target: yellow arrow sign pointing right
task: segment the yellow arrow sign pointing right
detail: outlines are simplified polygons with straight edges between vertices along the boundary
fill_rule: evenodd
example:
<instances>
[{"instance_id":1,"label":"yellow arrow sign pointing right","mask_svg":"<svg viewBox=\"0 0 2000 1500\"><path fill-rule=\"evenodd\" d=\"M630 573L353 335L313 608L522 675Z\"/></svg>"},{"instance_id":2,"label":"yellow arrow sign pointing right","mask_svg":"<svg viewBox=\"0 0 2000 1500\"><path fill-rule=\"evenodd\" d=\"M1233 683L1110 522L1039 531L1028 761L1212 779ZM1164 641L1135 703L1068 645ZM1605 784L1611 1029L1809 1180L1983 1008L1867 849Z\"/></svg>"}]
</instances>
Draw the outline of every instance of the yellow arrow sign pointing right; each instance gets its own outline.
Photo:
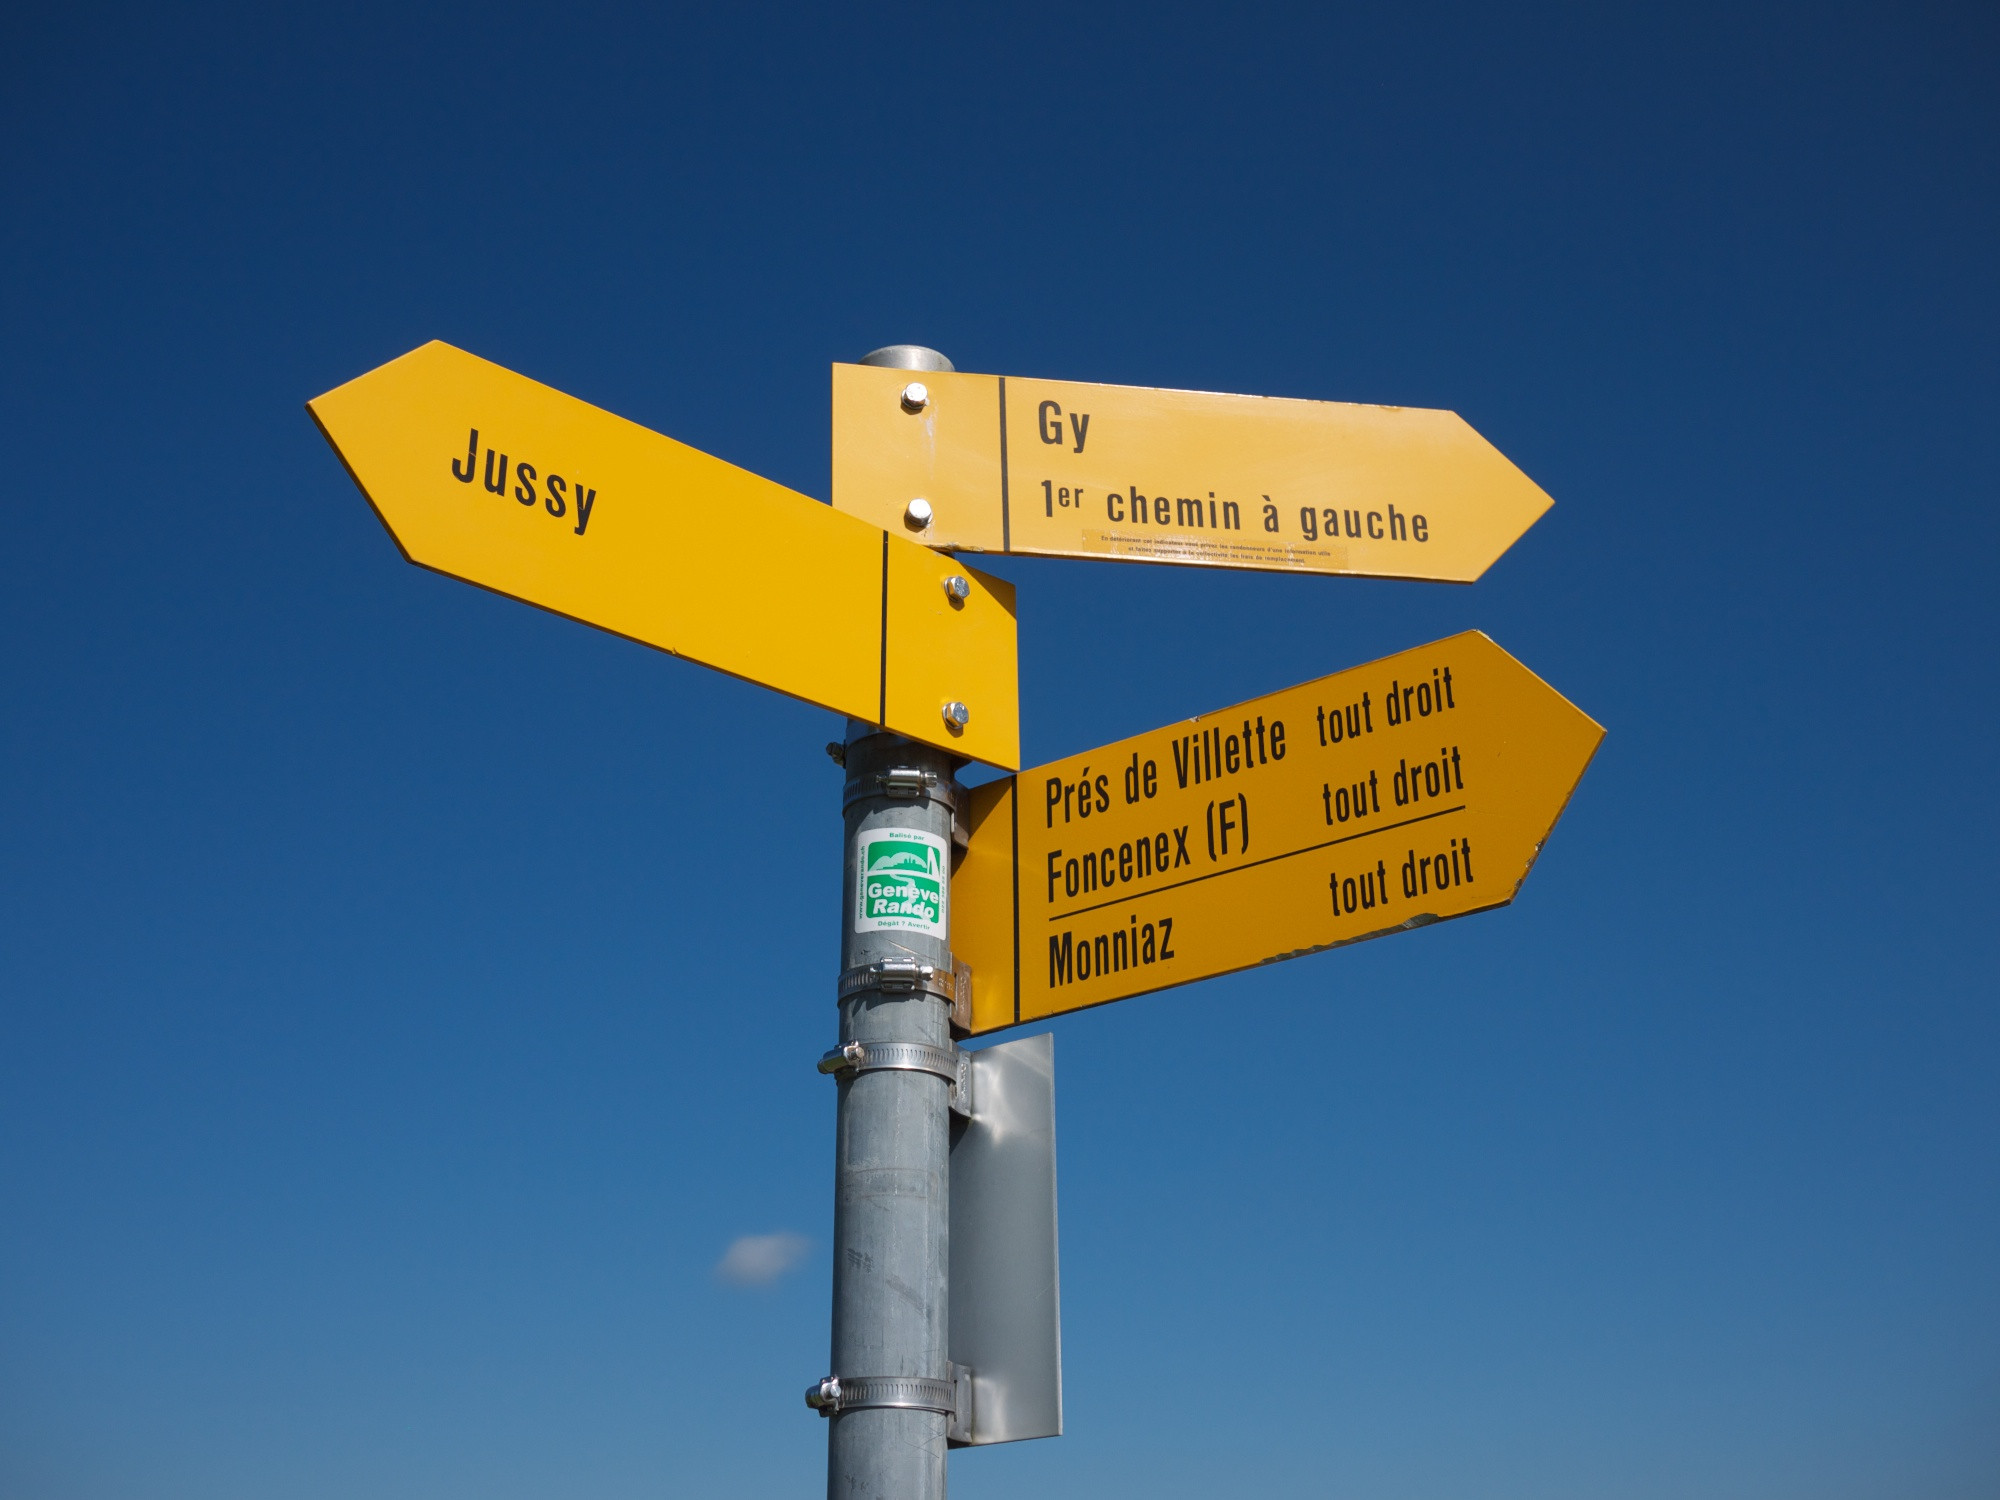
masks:
<instances>
[{"instance_id":1,"label":"yellow arrow sign pointing right","mask_svg":"<svg viewBox=\"0 0 2000 1500\"><path fill-rule=\"evenodd\" d=\"M842 509L937 548L1463 582L1474 581L1549 508L1549 497L1459 416L1446 411L951 373L925 374L856 365L833 367L833 502Z\"/></svg>"},{"instance_id":2,"label":"yellow arrow sign pointing right","mask_svg":"<svg viewBox=\"0 0 2000 1500\"><path fill-rule=\"evenodd\" d=\"M973 790L970 845L952 881L953 953L973 969L973 1031L988 1031L1504 905L1513 899L1602 738L1603 730L1483 634L1471 632L1018 774Z\"/></svg>"}]
</instances>

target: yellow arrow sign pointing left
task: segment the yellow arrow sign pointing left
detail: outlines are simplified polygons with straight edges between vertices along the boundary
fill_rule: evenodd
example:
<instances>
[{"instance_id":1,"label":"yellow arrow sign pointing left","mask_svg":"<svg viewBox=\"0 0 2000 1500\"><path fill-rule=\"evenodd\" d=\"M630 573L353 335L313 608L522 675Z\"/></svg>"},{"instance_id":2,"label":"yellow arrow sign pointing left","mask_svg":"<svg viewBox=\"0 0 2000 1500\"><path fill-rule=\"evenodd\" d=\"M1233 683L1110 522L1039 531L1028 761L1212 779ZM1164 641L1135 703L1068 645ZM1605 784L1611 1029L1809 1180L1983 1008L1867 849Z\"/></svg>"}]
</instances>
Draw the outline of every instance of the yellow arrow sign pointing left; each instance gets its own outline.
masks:
<instances>
[{"instance_id":1,"label":"yellow arrow sign pointing left","mask_svg":"<svg viewBox=\"0 0 2000 1500\"><path fill-rule=\"evenodd\" d=\"M431 342L308 403L308 409L410 561L902 734L1011 770L1020 763L1013 586L709 455L441 342Z\"/></svg>"}]
</instances>

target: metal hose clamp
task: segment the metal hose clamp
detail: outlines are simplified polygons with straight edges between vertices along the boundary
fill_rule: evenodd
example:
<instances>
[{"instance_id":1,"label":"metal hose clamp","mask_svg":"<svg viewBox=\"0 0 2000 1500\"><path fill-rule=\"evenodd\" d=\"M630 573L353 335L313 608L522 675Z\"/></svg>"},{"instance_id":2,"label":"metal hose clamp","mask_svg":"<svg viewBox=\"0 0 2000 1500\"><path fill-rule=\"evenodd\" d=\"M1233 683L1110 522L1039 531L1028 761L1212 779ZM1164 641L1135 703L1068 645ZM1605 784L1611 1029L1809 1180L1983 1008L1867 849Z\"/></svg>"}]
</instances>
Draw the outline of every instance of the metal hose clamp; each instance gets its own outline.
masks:
<instances>
[{"instance_id":1,"label":"metal hose clamp","mask_svg":"<svg viewBox=\"0 0 2000 1500\"><path fill-rule=\"evenodd\" d=\"M843 787L843 809L864 798L883 797L900 800L931 800L956 810L958 786L954 778L911 767L896 767L872 776L849 776Z\"/></svg>"},{"instance_id":2,"label":"metal hose clamp","mask_svg":"<svg viewBox=\"0 0 2000 1500\"><path fill-rule=\"evenodd\" d=\"M846 970L839 977L836 996L841 1003L861 993L906 994L923 992L944 1000L951 1008L951 1025L961 1034L969 1033L972 1027L972 969L954 958L943 965L931 965L912 956L896 956Z\"/></svg>"},{"instance_id":3,"label":"metal hose clamp","mask_svg":"<svg viewBox=\"0 0 2000 1500\"><path fill-rule=\"evenodd\" d=\"M840 975L837 988L839 1000L844 1001L859 993L874 991L895 994L921 991L935 995L950 1003L956 998L957 982L955 967L934 965L909 956L896 956L846 970Z\"/></svg>"},{"instance_id":4,"label":"metal hose clamp","mask_svg":"<svg viewBox=\"0 0 2000 1500\"><path fill-rule=\"evenodd\" d=\"M970 833L962 787L952 775L940 777L935 773L912 767L895 767L874 775L849 775L843 787L843 812L858 801L873 797L912 801L934 801L946 807L952 812L952 839L955 847L962 851L968 846ZM845 767L845 746L838 761ZM828 745L829 754L836 747Z\"/></svg>"},{"instance_id":5,"label":"metal hose clamp","mask_svg":"<svg viewBox=\"0 0 2000 1500\"><path fill-rule=\"evenodd\" d=\"M805 1403L825 1418L852 1410L875 1409L934 1411L950 1418L950 1435L961 1442L969 1435L971 1386L969 1369L953 1364L950 1378L826 1376L805 1390Z\"/></svg>"},{"instance_id":6,"label":"metal hose clamp","mask_svg":"<svg viewBox=\"0 0 2000 1500\"><path fill-rule=\"evenodd\" d=\"M821 1073L837 1076L880 1071L911 1071L931 1074L946 1080L951 1089L949 1107L953 1113L970 1118L972 1111L971 1055L954 1045L940 1047L922 1043L851 1041L824 1054L817 1065Z\"/></svg>"}]
</instances>

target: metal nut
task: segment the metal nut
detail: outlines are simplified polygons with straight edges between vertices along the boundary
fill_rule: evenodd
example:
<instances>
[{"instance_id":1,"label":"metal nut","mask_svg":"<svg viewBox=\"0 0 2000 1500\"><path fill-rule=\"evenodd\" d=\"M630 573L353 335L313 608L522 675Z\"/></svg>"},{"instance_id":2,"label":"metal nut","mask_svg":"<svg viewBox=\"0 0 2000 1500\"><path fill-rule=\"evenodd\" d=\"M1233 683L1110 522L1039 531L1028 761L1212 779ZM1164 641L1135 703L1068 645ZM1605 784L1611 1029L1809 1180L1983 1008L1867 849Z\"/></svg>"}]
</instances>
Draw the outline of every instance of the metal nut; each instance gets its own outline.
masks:
<instances>
[{"instance_id":1,"label":"metal nut","mask_svg":"<svg viewBox=\"0 0 2000 1500\"><path fill-rule=\"evenodd\" d=\"M962 602L969 598L971 587L967 579L959 575L950 575L943 580L943 588L949 598L957 602Z\"/></svg>"},{"instance_id":2,"label":"metal nut","mask_svg":"<svg viewBox=\"0 0 2000 1500\"><path fill-rule=\"evenodd\" d=\"M962 702L953 700L942 705L942 716L948 725L962 730L969 722L970 714L967 705Z\"/></svg>"},{"instance_id":3,"label":"metal nut","mask_svg":"<svg viewBox=\"0 0 2000 1500\"><path fill-rule=\"evenodd\" d=\"M915 498L908 503L905 514L907 523L918 529L928 529L933 520L934 512L928 500L921 498Z\"/></svg>"},{"instance_id":4,"label":"metal nut","mask_svg":"<svg viewBox=\"0 0 2000 1500\"><path fill-rule=\"evenodd\" d=\"M905 411L912 414L920 412L928 405L930 397L926 385L920 382L911 382L904 387L900 394L900 402Z\"/></svg>"}]
</instances>

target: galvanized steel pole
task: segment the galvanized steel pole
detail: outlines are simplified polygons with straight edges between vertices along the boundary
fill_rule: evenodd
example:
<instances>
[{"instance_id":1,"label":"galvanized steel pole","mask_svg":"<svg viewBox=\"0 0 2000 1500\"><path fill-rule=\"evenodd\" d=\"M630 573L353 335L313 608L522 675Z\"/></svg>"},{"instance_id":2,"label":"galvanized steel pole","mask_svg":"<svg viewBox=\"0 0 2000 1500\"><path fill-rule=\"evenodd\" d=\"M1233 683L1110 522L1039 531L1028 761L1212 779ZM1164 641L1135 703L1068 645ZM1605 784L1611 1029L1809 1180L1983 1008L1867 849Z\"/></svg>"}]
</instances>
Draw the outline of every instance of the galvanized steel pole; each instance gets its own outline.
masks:
<instances>
[{"instance_id":1,"label":"galvanized steel pole","mask_svg":"<svg viewBox=\"0 0 2000 1500\"><path fill-rule=\"evenodd\" d=\"M948 1357L949 1081L936 1072L906 1067L839 1073L831 1338L831 1374L846 1385L846 1402L829 1417L828 1500L945 1500L948 1417L952 1372ZM950 999L920 985L905 989L869 983L866 971L886 961L951 973L948 894L955 756L851 720L845 747L846 789L840 1043L911 1044L950 1051ZM871 880L863 852L887 829L922 834L913 844L942 850L944 891L934 930L862 930L862 904ZM862 363L921 371L950 371L942 354L913 346L894 346L868 355Z\"/></svg>"}]
</instances>

